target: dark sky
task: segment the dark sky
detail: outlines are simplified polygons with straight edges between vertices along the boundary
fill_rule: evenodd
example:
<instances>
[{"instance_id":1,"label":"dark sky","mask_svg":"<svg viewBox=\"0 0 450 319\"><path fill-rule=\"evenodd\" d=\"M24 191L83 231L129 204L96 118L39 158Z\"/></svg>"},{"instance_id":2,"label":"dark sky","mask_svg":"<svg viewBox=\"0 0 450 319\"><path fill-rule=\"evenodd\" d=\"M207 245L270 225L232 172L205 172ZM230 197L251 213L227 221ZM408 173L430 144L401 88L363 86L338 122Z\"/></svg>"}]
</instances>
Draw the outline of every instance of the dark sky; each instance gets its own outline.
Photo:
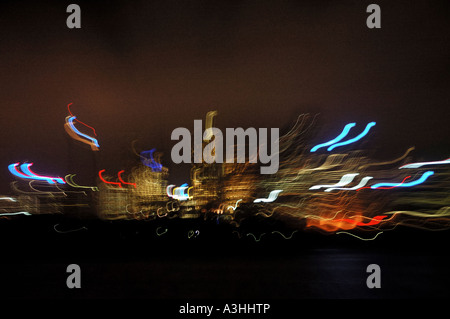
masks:
<instances>
[{"instance_id":1,"label":"dark sky","mask_svg":"<svg viewBox=\"0 0 450 319\"><path fill-rule=\"evenodd\" d=\"M171 164L171 131L178 127L193 128L193 119L204 119L208 110L218 110L217 127L284 127L302 113L320 113L319 124L324 136L335 136L347 122L356 122L362 126L371 121L377 121L372 144L375 157L385 160L397 157L411 146L416 146L417 159L440 160L449 156L449 69L450 38L449 1L377 1L382 11L382 29L366 28L366 6L374 1L348 1L107 1L95 4L91 1L19 2L1 3L0 8L0 101L2 108L0 123L0 189L3 194L9 192L9 183L14 180L7 170L7 164L19 161L34 162L35 172L59 176L74 173L81 176L94 174L96 169L105 169L113 176L120 169L129 169L135 159L130 146L135 138L139 150L155 148L164 152L163 164L170 168L172 182L180 184L188 178L188 167ZM75 116L96 128L101 151L95 154L96 168L91 152L70 141L63 127L69 102ZM82 29L66 28L66 7L74 2L81 6Z\"/></svg>"}]
</instances>

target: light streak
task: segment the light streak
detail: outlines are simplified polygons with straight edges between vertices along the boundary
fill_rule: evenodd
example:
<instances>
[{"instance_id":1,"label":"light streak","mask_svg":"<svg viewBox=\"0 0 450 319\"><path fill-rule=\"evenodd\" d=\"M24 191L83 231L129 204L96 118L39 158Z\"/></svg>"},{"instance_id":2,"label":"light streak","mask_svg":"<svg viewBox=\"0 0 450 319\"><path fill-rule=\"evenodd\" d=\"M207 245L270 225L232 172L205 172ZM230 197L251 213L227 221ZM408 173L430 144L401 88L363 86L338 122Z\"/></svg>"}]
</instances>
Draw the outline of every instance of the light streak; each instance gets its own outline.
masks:
<instances>
[{"instance_id":1,"label":"light streak","mask_svg":"<svg viewBox=\"0 0 450 319\"><path fill-rule=\"evenodd\" d=\"M352 182L355 176L359 175L359 173L354 173L350 174L346 174L342 176L340 181L337 184L333 185L316 185L309 188L309 190L314 190L322 188L332 188L341 187L347 185Z\"/></svg>"},{"instance_id":2,"label":"light streak","mask_svg":"<svg viewBox=\"0 0 450 319\"><path fill-rule=\"evenodd\" d=\"M276 233L280 234L283 238L287 240L292 238L295 232L296 234L297 230L294 230L291 234L291 235L287 237L282 233L278 231L272 231L272 234Z\"/></svg>"},{"instance_id":3,"label":"light streak","mask_svg":"<svg viewBox=\"0 0 450 319\"><path fill-rule=\"evenodd\" d=\"M356 123L350 123L346 125L341 133L335 138L325 143L319 144L313 147L310 151L310 152L314 152L318 150L320 148L328 146L338 142L341 140L349 133L350 129L356 125Z\"/></svg>"},{"instance_id":4,"label":"light streak","mask_svg":"<svg viewBox=\"0 0 450 319\"><path fill-rule=\"evenodd\" d=\"M255 216L259 216L260 215L264 217L264 218L268 218L273 216L275 208L271 213L259 212L255 214Z\"/></svg>"},{"instance_id":5,"label":"light streak","mask_svg":"<svg viewBox=\"0 0 450 319\"><path fill-rule=\"evenodd\" d=\"M185 190L189 188L187 183L185 183L178 187L174 188L171 195L170 193L171 189L176 185L171 185L167 186L166 191L168 196L170 197L178 200L181 201L187 200L193 198L189 196L188 192L184 193Z\"/></svg>"},{"instance_id":6,"label":"light streak","mask_svg":"<svg viewBox=\"0 0 450 319\"><path fill-rule=\"evenodd\" d=\"M23 173L28 176L29 179L45 180L46 181L50 184L54 184L56 183L53 179L49 178L46 178L42 176L34 176L34 174L29 170L29 166L30 166L33 164L31 163L28 164L26 163L20 165L20 168ZM17 171L17 168L16 169ZM33 178L34 177L36 178Z\"/></svg>"},{"instance_id":7,"label":"light streak","mask_svg":"<svg viewBox=\"0 0 450 319\"><path fill-rule=\"evenodd\" d=\"M16 181L14 181L10 183L11 188L16 192L23 194L30 194L34 195L37 193L35 192L30 192L24 191L19 189L17 185L19 183Z\"/></svg>"},{"instance_id":8,"label":"light streak","mask_svg":"<svg viewBox=\"0 0 450 319\"><path fill-rule=\"evenodd\" d=\"M30 176L26 175L21 172L17 170L17 167L20 163L9 164L8 167L9 171L14 175L21 178L30 179Z\"/></svg>"},{"instance_id":9,"label":"light streak","mask_svg":"<svg viewBox=\"0 0 450 319\"><path fill-rule=\"evenodd\" d=\"M56 185L58 184L50 184L60 190L60 192L47 191L43 191L38 189L33 186L33 183L37 181L38 180L30 180L28 184L30 188L31 189L37 193L46 194L47 194L53 197L54 196L57 194L61 194L65 196L67 196L67 194ZM82 193L84 193L83 191Z\"/></svg>"},{"instance_id":10,"label":"light streak","mask_svg":"<svg viewBox=\"0 0 450 319\"><path fill-rule=\"evenodd\" d=\"M53 177L38 175L35 173L31 171L30 166L34 164L32 163L27 163L20 165L21 170L26 174L32 177L32 179L43 180L47 181L48 183L53 184L55 183L55 181L61 184L65 184L65 182L62 178L58 177Z\"/></svg>"},{"instance_id":11,"label":"light streak","mask_svg":"<svg viewBox=\"0 0 450 319\"><path fill-rule=\"evenodd\" d=\"M13 202L17 202L17 200L11 197L0 197L0 200L7 200Z\"/></svg>"},{"instance_id":12,"label":"light streak","mask_svg":"<svg viewBox=\"0 0 450 319\"><path fill-rule=\"evenodd\" d=\"M83 226L79 228L65 231L61 231L56 228L59 224L55 224L53 227L56 232L59 233L69 233L78 231L83 230L87 230L87 228Z\"/></svg>"},{"instance_id":13,"label":"light streak","mask_svg":"<svg viewBox=\"0 0 450 319\"><path fill-rule=\"evenodd\" d=\"M372 166L380 166L392 164L402 160L407 157L410 152L416 149L414 148L416 147L409 147L411 148L407 149L405 153L400 157L396 159L389 161L382 162L378 163L370 163L360 166L360 169L363 169Z\"/></svg>"},{"instance_id":14,"label":"light streak","mask_svg":"<svg viewBox=\"0 0 450 319\"><path fill-rule=\"evenodd\" d=\"M154 160L153 155L153 154L156 149L154 147L153 149L145 151L142 151L140 154L141 160L143 164L149 167L155 172L161 172L162 170L162 164L159 163ZM148 157L146 156L148 153Z\"/></svg>"},{"instance_id":15,"label":"light streak","mask_svg":"<svg viewBox=\"0 0 450 319\"><path fill-rule=\"evenodd\" d=\"M132 214L136 213L135 211L134 213L129 211L128 209L128 205L129 206L132 204L127 204L125 207L125 209L128 214ZM142 209L141 211L138 212L141 213L142 213Z\"/></svg>"},{"instance_id":16,"label":"light streak","mask_svg":"<svg viewBox=\"0 0 450 319\"><path fill-rule=\"evenodd\" d=\"M157 215L159 218L166 217L168 215L167 212L165 214L161 215L160 215L159 211L165 208L161 207L159 207L157 210Z\"/></svg>"},{"instance_id":17,"label":"light streak","mask_svg":"<svg viewBox=\"0 0 450 319\"><path fill-rule=\"evenodd\" d=\"M88 125L83 122L82 122L77 119L76 120L76 121L83 125L84 125L89 128L93 130L94 135L97 136L96 132L94 128ZM74 104L72 103L70 103L66 106L68 107L68 111L71 116L74 116L71 111L70 109L70 105Z\"/></svg>"},{"instance_id":18,"label":"light streak","mask_svg":"<svg viewBox=\"0 0 450 319\"><path fill-rule=\"evenodd\" d=\"M338 219L332 221L337 222L335 223L344 222L357 225L358 226L371 226L379 224L383 219L387 217L386 215L379 215L381 216L376 216L372 218L369 222L365 223L363 222L359 222L353 219L348 219L346 218L342 219Z\"/></svg>"},{"instance_id":19,"label":"light streak","mask_svg":"<svg viewBox=\"0 0 450 319\"><path fill-rule=\"evenodd\" d=\"M168 196L169 197L173 197L173 193L172 188L173 188L177 185L172 184L170 186L169 184L166 188L166 192Z\"/></svg>"},{"instance_id":20,"label":"light streak","mask_svg":"<svg viewBox=\"0 0 450 319\"><path fill-rule=\"evenodd\" d=\"M363 132L357 136L349 140L343 142L337 143L329 147L327 150L330 151L337 147L347 145L356 142L366 135L369 131L371 127L375 126L377 124L374 122L369 122Z\"/></svg>"},{"instance_id":21,"label":"light streak","mask_svg":"<svg viewBox=\"0 0 450 319\"><path fill-rule=\"evenodd\" d=\"M20 172L16 167L20 164L18 163L13 163L15 164L10 164L8 167L9 171L14 175L21 178L27 179L38 180L42 180L46 181L50 184L56 184L55 180L56 181L61 184L65 184L65 182L62 178L45 176L38 175L31 171L29 167L34 164L32 163L25 163L20 165L21 171L23 172Z\"/></svg>"},{"instance_id":22,"label":"light streak","mask_svg":"<svg viewBox=\"0 0 450 319\"><path fill-rule=\"evenodd\" d=\"M234 207L232 206L228 206L227 210L231 209L230 208L234 210L232 211L235 211L237 207L239 202L243 200L242 199L238 199L240 200L237 200Z\"/></svg>"},{"instance_id":23,"label":"light streak","mask_svg":"<svg viewBox=\"0 0 450 319\"><path fill-rule=\"evenodd\" d=\"M450 207L444 207L440 209L435 213L426 213L414 211L394 211L385 213L385 214L390 215L402 214L417 217L429 218L444 217L449 217L450 215Z\"/></svg>"},{"instance_id":24,"label":"light streak","mask_svg":"<svg viewBox=\"0 0 450 319\"><path fill-rule=\"evenodd\" d=\"M134 186L134 188L138 187L136 185L136 183L131 183L123 181L122 177L121 179L121 174L125 171L123 170L122 170L118 172L118 177L121 183L128 185L130 185Z\"/></svg>"},{"instance_id":25,"label":"light streak","mask_svg":"<svg viewBox=\"0 0 450 319\"><path fill-rule=\"evenodd\" d=\"M199 234L200 232L199 230L193 231L195 230L189 230L188 235L188 239L191 239L192 237L196 238Z\"/></svg>"},{"instance_id":26,"label":"light streak","mask_svg":"<svg viewBox=\"0 0 450 319\"><path fill-rule=\"evenodd\" d=\"M99 176L102 181L107 184L118 185L121 189L122 187L122 186L120 182L113 182L107 181L103 178L102 173L106 170L104 169L99 171Z\"/></svg>"},{"instance_id":27,"label":"light streak","mask_svg":"<svg viewBox=\"0 0 450 319\"><path fill-rule=\"evenodd\" d=\"M309 168L305 170L311 171L326 170L339 166L342 166L346 156L347 158L347 154L334 154L327 156L327 157L323 164L318 167L314 168ZM292 181L296 180L299 176L301 171L301 169L298 174L295 178L290 181Z\"/></svg>"},{"instance_id":28,"label":"light streak","mask_svg":"<svg viewBox=\"0 0 450 319\"><path fill-rule=\"evenodd\" d=\"M372 189L377 189L381 187L410 187L418 185L426 181L426 179L430 176L434 174L434 172L432 171L427 171L417 180L412 182L400 184L390 183L382 183L376 184L371 186Z\"/></svg>"},{"instance_id":29,"label":"light streak","mask_svg":"<svg viewBox=\"0 0 450 319\"><path fill-rule=\"evenodd\" d=\"M367 177L362 178L359 184L351 188L333 187L331 187L327 189L325 189L325 192L329 192L333 190L357 190L364 187L367 183L367 182L373 178L374 177L369 176Z\"/></svg>"},{"instance_id":30,"label":"light streak","mask_svg":"<svg viewBox=\"0 0 450 319\"><path fill-rule=\"evenodd\" d=\"M278 196L278 194L282 192L282 190L275 190L271 191L268 197L269 198L259 198L254 200L254 203L257 203L262 202L267 203L272 202L276 200Z\"/></svg>"},{"instance_id":31,"label":"light streak","mask_svg":"<svg viewBox=\"0 0 450 319\"><path fill-rule=\"evenodd\" d=\"M255 242L259 242L261 239L264 234L265 236L265 233L263 233L258 237L260 238L256 238L256 236L252 233L247 233L246 236L252 236L254 238Z\"/></svg>"},{"instance_id":32,"label":"light streak","mask_svg":"<svg viewBox=\"0 0 450 319\"><path fill-rule=\"evenodd\" d=\"M448 158L448 159L440 161L421 162L408 164L399 167L399 169L410 168L419 168L423 166L430 165L437 165L450 164L450 158Z\"/></svg>"},{"instance_id":33,"label":"light streak","mask_svg":"<svg viewBox=\"0 0 450 319\"><path fill-rule=\"evenodd\" d=\"M73 121L77 118L74 116L68 116L67 118L66 116L66 121L65 128L67 133L73 138L87 144L91 146L92 151L98 151L99 149L99 145L97 139L94 138L81 132L75 127Z\"/></svg>"},{"instance_id":34,"label":"light streak","mask_svg":"<svg viewBox=\"0 0 450 319\"><path fill-rule=\"evenodd\" d=\"M391 189L397 187L401 185L405 182L405 180L409 179L412 176L408 176L404 178L401 183L394 185L396 186L386 187L381 187L377 189ZM369 189L372 187L362 187L358 189L356 190L358 191L362 189Z\"/></svg>"},{"instance_id":35,"label":"light streak","mask_svg":"<svg viewBox=\"0 0 450 319\"><path fill-rule=\"evenodd\" d=\"M168 230L166 227L165 230L161 233L160 234L159 229L163 227L160 226L158 228L157 226L156 233L158 236L161 236L167 233L168 231Z\"/></svg>"},{"instance_id":36,"label":"light streak","mask_svg":"<svg viewBox=\"0 0 450 319\"><path fill-rule=\"evenodd\" d=\"M27 212L23 211L24 212L20 212L6 213L0 213L0 216L6 216L21 215L31 216L33 214L31 214Z\"/></svg>"},{"instance_id":37,"label":"light streak","mask_svg":"<svg viewBox=\"0 0 450 319\"><path fill-rule=\"evenodd\" d=\"M363 238L353 234L349 232L344 231L340 231L335 234L345 234L350 235L356 238L364 241L368 241L375 240L378 236L379 235L383 233L382 231L378 232L373 238Z\"/></svg>"},{"instance_id":38,"label":"light streak","mask_svg":"<svg viewBox=\"0 0 450 319\"><path fill-rule=\"evenodd\" d=\"M341 210L336 214L335 214L333 219L328 218L321 216L315 215L311 215L313 216L307 218L307 222L306 227L316 227L327 232L332 232L338 230L349 230L355 228L357 226L353 219L350 223L343 221L342 218L334 219L338 214L344 217L350 213L345 213ZM363 216L360 214L354 214L351 218L357 218L358 221L362 219Z\"/></svg>"},{"instance_id":39,"label":"light streak","mask_svg":"<svg viewBox=\"0 0 450 319\"><path fill-rule=\"evenodd\" d=\"M184 192L187 188L188 190L188 185L186 182L179 187L175 188L173 192L173 198L180 200L180 201L187 200L189 197L187 193L185 194Z\"/></svg>"},{"instance_id":40,"label":"light streak","mask_svg":"<svg viewBox=\"0 0 450 319\"><path fill-rule=\"evenodd\" d=\"M73 122L76 118L76 116L73 116L68 119L68 123L71 128L76 134L89 140L97 147L99 147L98 140L90 136L80 132L74 125Z\"/></svg>"},{"instance_id":41,"label":"light streak","mask_svg":"<svg viewBox=\"0 0 450 319\"><path fill-rule=\"evenodd\" d=\"M93 191L99 191L98 187L94 186L82 186L77 184L73 181L73 177L77 175L75 174L69 174L65 176L65 180L69 186L76 188L88 188L92 190Z\"/></svg>"},{"instance_id":42,"label":"light streak","mask_svg":"<svg viewBox=\"0 0 450 319\"><path fill-rule=\"evenodd\" d=\"M206 114L205 126L204 141L209 142L211 139L213 135L212 124L213 126L213 118L219 113L216 111L211 111Z\"/></svg>"},{"instance_id":43,"label":"light streak","mask_svg":"<svg viewBox=\"0 0 450 319\"><path fill-rule=\"evenodd\" d=\"M179 207L179 203L175 201L171 201L166 203L166 208L167 212L179 211L177 210L181 209ZM172 207L170 208L169 209L169 204Z\"/></svg>"},{"instance_id":44,"label":"light streak","mask_svg":"<svg viewBox=\"0 0 450 319\"><path fill-rule=\"evenodd\" d=\"M193 186L192 186L190 187L189 187L186 193L188 197L189 200L192 200L193 198L193 196L191 195L189 195L189 193L193 188Z\"/></svg>"}]
</instances>

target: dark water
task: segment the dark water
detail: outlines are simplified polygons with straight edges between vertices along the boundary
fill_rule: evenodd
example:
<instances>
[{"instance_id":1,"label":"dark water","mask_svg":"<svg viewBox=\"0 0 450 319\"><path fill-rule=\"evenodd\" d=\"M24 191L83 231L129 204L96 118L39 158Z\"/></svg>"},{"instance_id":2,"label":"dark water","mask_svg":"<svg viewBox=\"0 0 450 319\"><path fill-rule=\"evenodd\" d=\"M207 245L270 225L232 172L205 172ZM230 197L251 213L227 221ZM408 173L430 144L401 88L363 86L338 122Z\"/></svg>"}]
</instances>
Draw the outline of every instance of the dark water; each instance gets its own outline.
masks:
<instances>
[{"instance_id":1,"label":"dark water","mask_svg":"<svg viewBox=\"0 0 450 319\"><path fill-rule=\"evenodd\" d=\"M253 229L256 238L265 231L259 242L242 229L239 237L229 225L201 224L197 221L179 220L160 222L112 222L65 220L59 217L36 216L29 219L0 221L0 237L2 248L0 269L1 279L0 299L62 299L81 298L92 299L129 298L193 300L200 299L224 300L229 299L276 300L322 298L449 298L450 262L448 247L449 232L430 232L402 229L381 234L376 241L365 242L346 236L327 236L316 233L296 232L289 241L264 229ZM68 289L66 285L68 264L78 264L81 269L81 289ZM378 264L381 268L381 289L369 289L366 285L368 264ZM289 230L284 229L285 234L290 235Z\"/></svg>"}]
</instances>

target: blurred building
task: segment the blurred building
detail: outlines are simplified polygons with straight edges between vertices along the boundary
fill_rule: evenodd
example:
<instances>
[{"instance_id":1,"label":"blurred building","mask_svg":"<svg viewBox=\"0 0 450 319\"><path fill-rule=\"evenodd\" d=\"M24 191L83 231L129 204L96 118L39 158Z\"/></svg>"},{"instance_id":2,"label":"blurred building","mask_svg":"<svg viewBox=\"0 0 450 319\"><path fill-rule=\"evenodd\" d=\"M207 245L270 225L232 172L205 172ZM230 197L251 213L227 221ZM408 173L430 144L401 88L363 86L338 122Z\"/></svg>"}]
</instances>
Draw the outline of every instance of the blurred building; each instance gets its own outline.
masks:
<instances>
[{"instance_id":1,"label":"blurred building","mask_svg":"<svg viewBox=\"0 0 450 319\"><path fill-rule=\"evenodd\" d=\"M221 201L227 211L229 206L235 207L237 202L252 202L255 197L256 190L255 186L258 178L258 168L256 164L244 163L223 163L222 166L223 170L222 181L222 188Z\"/></svg>"},{"instance_id":2,"label":"blurred building","mask_svg":"<svg viewBox=\"0 0 450 319\"><path fill-rule=\"evenodd\" d=\"M210 164L204 163L194 164L191 171L192 194L195 208L199 210L207 206L218 206L217 203L221 200L222 184L221 186L223 171L221 164L214 163Z\"/></svg>"},{"instance_id":3,"label":"blurred building","mask_svg":"<svg viewBox=\"0 0 450 319\"><path fill-rule=\"evenodd\" d=\"M40 202L37 196L24 195L20 195L15 197L7 195L0 195L0 213L5 215L18 213L33 214L40 214Z\"/></svg>"},{"instance_id":4,"label":"blurred building","mask_svg":"<svg viewBox=\"0 0 450 319\"><path fill-rule=\"evenodd\" d=\"M154 216L158 213L158 209L164 208L168 199L166 192L168 173L168 169L162 166L161 171L153 171L151 168L144 165L139 165L133 169L131 173L127 178L129 184L125 184L121 187L108 185L103 183L99 183L98 208L99 217L107 219L145 219Z\"/></svg>"}]
</instances>

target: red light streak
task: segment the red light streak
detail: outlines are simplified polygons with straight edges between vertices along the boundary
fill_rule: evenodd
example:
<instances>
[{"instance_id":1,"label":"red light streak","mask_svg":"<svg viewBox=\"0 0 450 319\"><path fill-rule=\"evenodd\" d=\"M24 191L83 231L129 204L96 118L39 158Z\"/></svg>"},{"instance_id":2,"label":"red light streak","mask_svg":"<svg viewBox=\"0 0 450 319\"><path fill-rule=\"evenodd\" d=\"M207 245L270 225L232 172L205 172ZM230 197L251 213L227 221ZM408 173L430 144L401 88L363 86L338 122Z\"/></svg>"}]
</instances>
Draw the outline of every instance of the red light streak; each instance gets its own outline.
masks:
<instances>
[{"instance_id":1,"label":"red light streak","mask_svg":"<svg viewBox=\"0 0 450 319\"><path fill-rule=\"evenodd\" d=\"M92 129L93 132L95 136L97 136L96 132L94 128L80 121L76 118L75 117L75 121L79 122L80 124L84 125L89 128ZM72 103L70 103L67 105L69 113L72 116L74 116L71 111L70 109L70 105L74 104Z\"/></svg>"},{"instance_id":2,"label":"red light streak","mask_svg":"<svg viewBox=\"0 0 450 319\"><path fill-rule=\"evenodd\" d=\"M379 224L382 220L383 219L387 217L386 215L380 215L372 218L372 220L366 223L357 221L352 219L338 219L333 221L337 223L340 222L344 222L357 225L358 226L370 226Z\"/></svg>"},{"instance_id":3,"label":"red light streak","mask_svg":"<svg viewBox=\"0 0 450 319\"><path fill-rule=\"evenodd\" d=\"M121 179L121 174L125 171L123 170L122 170L118 172L118 177L121 183L125 184L132 185L136 188L136 183L131 183L123 181L122 177Z\"/></svg>"},{"instance_id":4,"label":"red light streak","mask_svg":"<svg viewBox=\"0 0 450 319\"><path fill-rule=\"evenodd\" d=\"M33 172L30 167L28 167L28 171L32 173L35 177L49 179L55 183L56 183L56 179L60 179L62 182L62 179L61 178L57 178L48 176L39 175ZM31 164L29 166L33 165L33 163L29 163ZM33 177L32 175L31 177Z\"/></svg>"},{"instance_id":5,"label":"red light streak","mask_svg":"<svg viewBox=\"0 0 450 319\"><path fill-rule=\"evenodd\" d=\"M20 163L15 163L14 166L14 170L17 172L18 176L22 176L21 177L29 179L30 177L30 176L23 173L18 170L17 167Z\"/></svg>"},{"instance_id":6,"label":"red light streak","mask_svg":"<svg viewBox=\"0 0 450 319\"><path fill-rule=\"evenodd\" d=\"M106 181L102 176L102 173L106 170L104 169L100 171L99 172L99 176L102 181L107 184L109 184L118 185L121 189L122 187L121 183L115 182Z\"/></svg>"}]
</instances>

